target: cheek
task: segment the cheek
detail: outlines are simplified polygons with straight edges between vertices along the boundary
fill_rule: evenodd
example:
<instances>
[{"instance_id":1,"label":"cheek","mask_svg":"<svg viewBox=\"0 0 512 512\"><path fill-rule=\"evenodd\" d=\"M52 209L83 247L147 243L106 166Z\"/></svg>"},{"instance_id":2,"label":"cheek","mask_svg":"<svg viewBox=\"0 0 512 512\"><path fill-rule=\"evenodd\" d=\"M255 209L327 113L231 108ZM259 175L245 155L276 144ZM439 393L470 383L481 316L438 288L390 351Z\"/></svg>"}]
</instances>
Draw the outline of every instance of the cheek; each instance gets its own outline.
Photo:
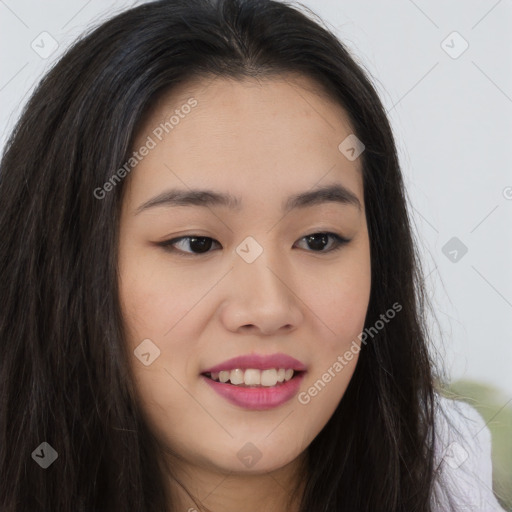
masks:
<instances>
[{"instance_id":1,"label":"cheek","mask_svg":"<svg viewBox=\"0 0 512 512\"><path fill-rule=\"evenodd\" d=\"M309 418L308 433L316 436L329 420L343 396L349 384L355 369L358 357L357 351L352 352L350 361L343 355L348 352L344 350L330 358L328 362L310 373L297 397L297 405L301 416Z\"/></svg>"},{"instance_id":2,"label":"cheek","mask_svg":"<svg viewBox=\"0 0 512 512\"><path fill-rule=\"evenodd\" d=\"M345 282L341 284L331 283L328 293L317 294L312 299L313 309L318 315L332 336L326 336L326 340L332 338L333 346L337 346L341 342L354 335L354 333L358 334L362 330L367 310L369 298L369 283L364 282L350 283Z\"/></svg>"},{"instance_id":3,"label":"cheek","mask_svg":"<svg viewBox=\"0 0 512 512\"><path fill-rule=\"evenodd\" d=\"M172 446L178 446L190 437L190 431L199 436L204 435L197 427L191 428L191 422L184 420L189 415L200 417L203 412L190 397L186 377L191 370L191 363L196 347L190 343L186 336L180 336L180 330L186 322L180 323L197 300L192 287L180 282L179 275L164 270L157 262L148 260L143 264L136 258L125 258L120 273L120 293L123 317L127 331L127 337L134 381L140 407L152 429L163 443ZM135 349L146 339L151 340L159 351L158 355L148 366L132 355Z\"/></svg>"},{"instance_id":4,"label":"cheek","mask_svg":"<svg viewBox=\"0 0 512 512\"><path fill-rule=\"evenodd\" d=\"M308 279L306 285L308 289L304 288L302 297L307 297L308 305L316 318L318 328L323 340L323 352L327 353L343 349L348 344L363 330L369 301L371 284L371 271L369 258L362 254L360 259L351 261L314 279Z\"/></svg>"},{"instance_id":5,"label":"cheek","mask_svg":"<svg viewBox=\"0 0 512 512\"><path fill-rule=\"evenodd\" d=\"M162 340L166 335L194 306L207 289L204 279L197 273L176 271L168 266L160 255L153 257L137 258L133 255L127 255L122 261L120 267L120 295L124 318L132 337L144 339L154 337Z\"/></svg>"},{"instance_id":6,"label":"cheek","mask_svg":"<svg viewBox=\"0 0 512 512\"><path fill-rule=\"evenodd\" d=\"M315 300L322 320L319 322L317 332L325 333L315 338L314 362L310 370L306 375L300 392L297 397L297 405L300 415L308 420L304 425L303 437L316 436L329 420L343 397L355 370L359 356L361 343L358 337L363 329L367 310L369 293L369 283L364 286L350 288L337 292L336 297L332 296L322 304L320 297Z\"/></svg>"}]
</instances>

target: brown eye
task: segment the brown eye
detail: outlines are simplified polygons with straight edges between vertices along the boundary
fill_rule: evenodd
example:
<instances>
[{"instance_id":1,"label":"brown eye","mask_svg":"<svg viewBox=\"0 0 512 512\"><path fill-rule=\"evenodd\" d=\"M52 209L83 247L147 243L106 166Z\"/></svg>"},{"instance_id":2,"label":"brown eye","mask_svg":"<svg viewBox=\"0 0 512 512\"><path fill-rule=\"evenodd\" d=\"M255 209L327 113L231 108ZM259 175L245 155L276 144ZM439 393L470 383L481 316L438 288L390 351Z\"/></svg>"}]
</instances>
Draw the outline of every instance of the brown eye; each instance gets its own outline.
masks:
<instances>
[{"instance_id":1,"label":"brown eye","mask_svg":"<svg viewBox=\"0 0 512 512\"><path fill-rule=\"evenodd\" d=\"M306 236L300 240L305 240L309 248L313 249L313 252L323 252L325 253L334 251L342 247L343 245L347 244L350 240L346 239L335 233L325 232L318 233L314 233ZM333 241L330 248L326 249L324 248L329 246L329 241L330 237Z\"/></svg>"},{"instance_id":2,"label":"brown eye","mask_svg":"<svg viewBox=\"0 0 512 512\"><path fill-rule=\"evenodd\" d=\"M159 245L171 252L181 252L190 255L202 254L207 253L212 246L213 243L219 243L210 237L194 236L185 236L183 237L177 238L160 243ZM181 248L177 249L174 246L181 244Z\"/></svg>"}]
</instances>

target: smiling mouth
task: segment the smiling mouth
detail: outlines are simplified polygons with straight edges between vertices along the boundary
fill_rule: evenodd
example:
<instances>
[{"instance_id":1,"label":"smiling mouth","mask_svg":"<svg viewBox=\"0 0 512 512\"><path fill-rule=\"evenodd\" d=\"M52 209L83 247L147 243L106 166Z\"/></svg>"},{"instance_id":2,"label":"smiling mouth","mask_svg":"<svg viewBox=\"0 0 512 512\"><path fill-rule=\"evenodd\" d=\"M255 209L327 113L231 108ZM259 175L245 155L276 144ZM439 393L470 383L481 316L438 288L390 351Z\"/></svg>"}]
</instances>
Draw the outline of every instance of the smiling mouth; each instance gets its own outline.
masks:
<instances>
[{"instance_id":1,"label":"smiling mouth","mask_svg":"<svg viewBox=\"0 0 512 512\"><path fill-rule=\"evenodd\" d=\"M264 388L265 387L277 387L285 384L304 372L291 369L281 368L274 368L265 370L253 369L236 369L217 372L207 372L202 375L218 383L226 384L238 387Z\"/></svg>"}]
</instances>

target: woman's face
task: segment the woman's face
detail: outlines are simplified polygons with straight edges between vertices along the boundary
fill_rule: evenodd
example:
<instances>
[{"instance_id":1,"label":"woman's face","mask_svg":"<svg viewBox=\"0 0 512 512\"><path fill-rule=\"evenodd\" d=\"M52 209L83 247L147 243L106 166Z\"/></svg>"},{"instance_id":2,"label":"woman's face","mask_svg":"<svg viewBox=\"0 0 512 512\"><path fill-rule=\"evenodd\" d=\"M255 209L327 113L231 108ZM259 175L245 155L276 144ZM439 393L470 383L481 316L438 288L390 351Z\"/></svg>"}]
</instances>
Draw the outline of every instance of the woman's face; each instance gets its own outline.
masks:
<instances>
[{"instance_id":1,"label":"woman's face","mask_svg":"<svg viewBox=\"0 0 512 512\"><path fill-rule=\"evenodd\" d=\"M327 423L344 394L354 370L370 294L370 259L360 157L349 149L352 131L342 108L312 91L314 84L304 77L282 76L274 79L237 81L219 78L181 85L152 109L139 133L124 194L120 231L120 293L133 369L145 414L158 439L178 455L180 463L190 468L237 473L256 473L276 470L296 460ZM230 362L233 358L259 356L257 359ZM327 232L350 240L343 245ZM230 201L217 199L229 195Z\"/></svg>"}]
</instances>

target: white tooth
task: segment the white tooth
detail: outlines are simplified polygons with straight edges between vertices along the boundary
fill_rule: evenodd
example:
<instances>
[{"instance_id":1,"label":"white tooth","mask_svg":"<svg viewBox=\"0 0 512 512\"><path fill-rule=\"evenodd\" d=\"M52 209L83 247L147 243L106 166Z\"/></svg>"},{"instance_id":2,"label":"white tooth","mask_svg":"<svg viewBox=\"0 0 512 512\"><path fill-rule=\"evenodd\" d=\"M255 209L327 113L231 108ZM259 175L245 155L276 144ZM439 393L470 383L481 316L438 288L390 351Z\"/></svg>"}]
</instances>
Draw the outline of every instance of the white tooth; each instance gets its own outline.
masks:
<instances>
[{"instance_id":1,"label":"white tooth","mask_svg":"<svg viewBox=\"0 0 512 512\"><path fill-rule=\"evenodd\" d=\"M225 383L229 380L230 376L230 372L228 371L220 371L219 374L219 379L221 383Z\"/></svg>"},{"instance_id":2,"label":"white tooth","mask_svg":"<svg viewBox=\"0 0 512 512\"><path fill-rule=\"evenodd\" d=\"M277 377L277 373L276 369L266 369L268 370L263 370L261 373L261 385L264 386L274 386L278 383Z\"/></svg>"},{"instance_id":3,"label":"white tooth","mask_svg":"<svg viewBox=\"0 0 512 512\"><path fill-rule=\"evenodd\" d=\"M244 378L244 383L247 385L260 385L261 381L261 371L257 369L248 369L245 371Z\"/></svg>"},{"instance_id":4,"label":"white tooth","mask_svg":"<svg viewBox=\"0 0 512 512\"><path fill-rule=\"evenodd\" d=\"M211 372L211 378L219 381L223 383L229 382L233 385L257 386L272 387L285 381L289 381L294 375L294 369L287 369L282 368L278 369L268 369L264 370L254 369L248 369L244 370L240 369L236 369L229 371Z\"/></svg>"},{"instance_id":5,"label":"white tooth","mask_svg":"<svg viewBox=\"0 0 512 512\"><path fill-rule=\"evenodd\" d=\"M243 370L239 369L235 369L230 372L228 372L230 376L229 375L229 380L230 380L232 384L236 385L244 383L244 374Z\"/></svg>"}]
</instances>

